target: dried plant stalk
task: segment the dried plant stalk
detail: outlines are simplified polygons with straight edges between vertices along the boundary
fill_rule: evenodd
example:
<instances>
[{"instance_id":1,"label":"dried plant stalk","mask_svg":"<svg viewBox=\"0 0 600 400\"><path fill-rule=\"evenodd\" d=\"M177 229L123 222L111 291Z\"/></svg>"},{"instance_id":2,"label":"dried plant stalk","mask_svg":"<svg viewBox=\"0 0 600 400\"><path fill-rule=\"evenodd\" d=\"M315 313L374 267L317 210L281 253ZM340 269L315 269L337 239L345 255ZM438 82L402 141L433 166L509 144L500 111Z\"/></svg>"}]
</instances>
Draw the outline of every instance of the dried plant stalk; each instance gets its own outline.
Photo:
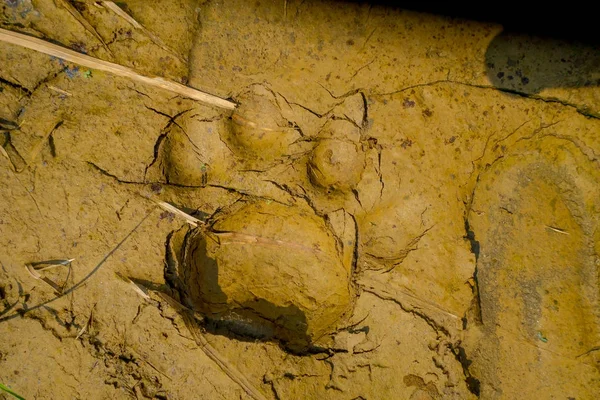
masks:
<instances>
[{"instance_id":1,"label":"dried plant stalk","mask_svg":"<svg viewBox=\"0 0 600 400\"><path fill-rule=\"evenodd\" d=\"M0 40L15 45L27 48L77 64L93 69L100 70L131 79L138 82L165 89L189 98L203 102L210 105L232 110L236 107L235 103L218 97L160 77L150 77L142 75L129 68L110 62L102 60L53 44L41 39L0 28Z\"/></svg>"},{"instance_id":2,"label":"dried plant stalk","mask_svg":"<svg viewBox=\"0 0 600 400\"><path fill-rule=\"evenodd\" d=\"M10 158L8 154L2 145L1 147L0 145L0 154L4 156L6 159L10 161ZM13 168L14 171L14 166L11 162L11 165Z\"/></svg>"},{"instance_id":3,"label":"dried plant stalk","mask_svg":"<svg viewBox=\"0 0 600 400\"><path fill-rule=\"evenodd\" d=\"M194 227L196 226L205 224L200 220L182 211L170 204L163 201L155 201L155 203L165 210L186 220L187 223Z\"/></svg>"},{"instance_id":4,"label":"dried plant stalk","mask_svg":"<svg viewBox=\"0 0 600 400\"><path fill-rule=\"evenodd\" d=\"M54 289L59 295L63 295L63 288L50 279L46 277L41 276L35 269L31 264L27 264L25 265L27 270L34 279L41 280L46 283Z\"/></svg>"},{"instance_id":5,"label":"dried plant stalk","mask_svg":"<svg viewBox=\"0 0 600 400\"><path fill-rule=\"evenodd\" d=\"M150 297L146 292L144 287L140 285L138 285L129 278L117 272L116 271L116 276L125 282L129 284L136 293L146 300L151 301Z\"/></svg>"}]
</instances>

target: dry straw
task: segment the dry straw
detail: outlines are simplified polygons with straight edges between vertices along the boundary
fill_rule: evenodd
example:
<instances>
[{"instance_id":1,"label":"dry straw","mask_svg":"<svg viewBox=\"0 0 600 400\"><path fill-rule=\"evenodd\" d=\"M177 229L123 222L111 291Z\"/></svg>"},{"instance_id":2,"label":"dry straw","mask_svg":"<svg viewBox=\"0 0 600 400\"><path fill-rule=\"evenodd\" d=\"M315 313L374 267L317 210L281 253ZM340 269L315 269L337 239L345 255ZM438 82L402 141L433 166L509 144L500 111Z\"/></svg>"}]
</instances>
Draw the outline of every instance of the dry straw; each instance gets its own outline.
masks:
<instances>
[{"instance_id":1,"label":"dry straw","mask_svg":"<svg viewBox=\"0 0 600 400\"><path fill-rule=\"evenodd\" d=\"M211 105L232 110L236 107L235 103L221 98L160 77L150 77L142 75L129 68L110 62L92 57L55 44L50 43L44 40L23 34L0 28L0 41L23 47L65 60L85 67L106 72L142 83L161 88L198 101Z\"/></svg>"}]
</instances>

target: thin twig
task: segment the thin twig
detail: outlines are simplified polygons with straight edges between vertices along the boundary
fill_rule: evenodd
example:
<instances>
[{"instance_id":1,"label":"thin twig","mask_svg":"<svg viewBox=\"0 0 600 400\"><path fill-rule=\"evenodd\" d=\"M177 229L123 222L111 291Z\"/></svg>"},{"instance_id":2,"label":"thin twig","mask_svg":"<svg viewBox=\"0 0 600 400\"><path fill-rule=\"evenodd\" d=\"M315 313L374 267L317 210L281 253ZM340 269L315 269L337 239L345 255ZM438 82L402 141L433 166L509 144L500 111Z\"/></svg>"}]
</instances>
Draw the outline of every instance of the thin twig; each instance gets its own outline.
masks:
<instances>
[{"instance_id":1,"label":"thin twig","mask_svg":"<svg viewBox=\"0 0 600 400\"><path fill-rule=\"evenodd\" d=\"M187 223L195 227L205 224L200 220L182 211L170 204L163 201L154 201L155 203L165 210L171 213L181 217L185 219Z\"/></svg>"},{"instance_id":2,"label":"thin twig","mask_svg":"<svg viewBox=\"0 0 600 400\"><path fill-rule=\"evenodd\" d=\"M143 290L146 288L144 288L139 285L138 285L129 278L117 272L116 271L116 276L118 277L125 282L126 282L131 285L132 289L137 293L143 298L146 300L151 301L151 299L149 295Z\"/></svg>"},{"instance_id":3,"label":"thin twig","mask_svg":"<svg viewBox=\"0 0 600 400\"><path fill-rule=\"evenodd\" d=\"M92 326L93 322L93 315L96 304L94 304L90 312L90 315L86 323L83 327L78 333L75 339L78 340L85 331Z\"/></svg>"},{"instance_id":4,"label":"thin twig","mask_svg":"<svg viewBox=\"0 0 600 400\"><path fill-rule=\"evenodd\" d=\"M71 264L75 259L73 258L71 259L62 259L48 260L36 262L31 263L31 264L37 272L38 271L43 271L61 266L67 266ZM41 265L46 265L46 267L41 267Z\"/></svg>"},{"instance_id":5,"label":"thin twig","mask_svg":"<svg viewBox=\"0 0 600 400\"><path fill-rule=\"evenodd\" d=\"M550 226L547 225L546 228L550 230L561 234L568 235L570 233L562 229L556 227Z\"/></svg>"},{"instance_id":6,"label":"thin twig","mask_svg":"<svg viewBox=\"0 0 600 400\"><path fill-rule=\"evenodd\" d=\"M0 145L0 154L2 155L10 162L13 172L16 172L16 169L14 165L10 159L10 157L6 151L3 146Z\"/></svg>"},{"instance_id":7,"label":"thin twig","mask_svg":"<svg viewBox=\"0 0 600 400\"><path fill-rule=\"evenodd\" d=\"M46 283L50 286L55 290L57 294L61 295L63 294L63 290L60 286L50 279L46 277L41 276L34 268L31 264L27 264L25 265L27 270L33 278L37 280L41 280Z\"/></svg>"},{"instance_id":8,"label":"thin twig","mask_svg":"<svg viewBox=\"0 0 600 400\"><path fill-rule=\"evenodd\" d=\"M71 93L53 86L49 85L47 85L48 88L57 92L63 95L68 96L72 96L72 94Z\"/></svg>"},{"instance_id":9,"label":"thin twig","mask_svg":"<svg viewBox=\"0 0 600 400\"><path fill-rule=\"evenodd\" d=\"M136 29L144 29L144 27L112 1L102 1L102 6L103 6L116 14L127 21L129 23Z\"/></svg>"},{"instance_id":10,"label":"thin twig","mask_svg":"<svg viewBox=\"0 0 600 400\"><path fill-rule=\"evenodd\" d=\"M203 102L210 105L232 110L236 107L235 103L218 97L160 77L150 77L142 75L129 68L110 62L92 57L40 39L23 34L0 28L0 40L15 45L20 46L59 58L89 68L104 71L115 75L124 77L153 86L162 88L189 98Z\"/></svg>"}]
</instances>

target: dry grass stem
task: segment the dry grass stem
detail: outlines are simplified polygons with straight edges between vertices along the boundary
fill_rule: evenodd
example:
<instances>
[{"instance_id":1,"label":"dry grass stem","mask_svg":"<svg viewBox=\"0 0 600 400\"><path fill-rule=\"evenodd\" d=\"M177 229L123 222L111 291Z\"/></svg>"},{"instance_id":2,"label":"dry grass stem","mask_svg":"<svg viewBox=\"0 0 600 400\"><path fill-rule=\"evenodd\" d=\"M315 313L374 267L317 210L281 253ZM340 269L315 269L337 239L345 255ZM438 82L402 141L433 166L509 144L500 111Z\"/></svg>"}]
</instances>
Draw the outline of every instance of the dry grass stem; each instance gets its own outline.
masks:
<instances>
[{"instance_id":1,"label":"dry grass stem","mask_svg":"<svg viewBox=\"0 0 600 400\"><path fill-rule=\"evenodd\" d=\"M160 207L169 212L181 217L186 220L187 223L195 227L199 225L203 225L202 221L184 212L170 204L162 201L155 201Z\"/></svg>"},{"instance_id":2,"label":"dry grass stem","mask_svg":"<svg viewBox=\"0 0 600 400\"><path fill-rule=\"evenodd\" d=\"M29 273L34 279L43 281L53 288L59 295L63 294L65 285L68 281L71 274L71 264L74 259L61 259L59 260L50 260L25 264L26 268ZM39 272L41 272L61 266L68 266L68 274L63 285L59 286L57 283L50 279L41 275Z\"/></svg>"},{"instance_id":3,"label":"dry grass stem","mask_svg":"<svg viewBox=\"0 0 600 400\"><path fill-rule=\"evenodd\" d=\"M550 226L546 226L546 228L557 233L563 234L565 235L569 235L569 232L566 231L555 227Z\"/></svg>"},{"instance_id":4,"label":"dry grass stem","mask_svg":"<svg viewBox=\"0 0 600 400\"><path fill-rule=\"evenodd\" d=\"M41 280L46 283L54 289L59 295L63 293L63 287L60 286L49 278L41 276L35 269L31 264L26 264L26 268L32 277L37 280Z\"/></svg>"},{"instance_id":5,"label":"dry grass stem","mask_svg":"<svg viewBox=\"0 0 600 400\"><path fill-rule=\"evenodd\" d=\"M131 285L132 289L137 293L143 298L148 301L152 300L148 294L146 293L145 288L144 288L137 284L127 277L117 272L115 274L122 280L130 285Z\"/></svg>"},{"instance_id":6,"label":"dry grass stem","mask_svg":"<svg viewBox=\"0 0 600 400\"><path fill-rule=\"evenodd\" d=\"M78 339L92 326L93 322L93 315L96 304L94 304L90 312L90 315L86 323L78 333L75 339L77 340Z\"/></svg>"},{"instance_id":7,"label":"dry grass stem","mask_svg":"<svg viewBox=\"0 0 600 400\"><path fill-rule=\"evenodd\" d=\"M172 81L159 77L150 77L142 75L129 68L110 62L85 55L61 46L50 43L44 40L8 30L0 28L0 40L15 45L23 47L65 60L89 68L106 72L142 83L161 88L198 101L211 105L232 110L236 107L235 103Z\"/></svg>"},{"instance_id":8,"label":"dry grass stem","mask_svg":"<svg viewBox=\"0 0 600 400\"><path fill-rule=\"evenodd\" d=\"M72 94L71 93L53 86L49 85L48 84L48 88L61 94L67 96L72 96Z\"/></svg>"}]
</instances>

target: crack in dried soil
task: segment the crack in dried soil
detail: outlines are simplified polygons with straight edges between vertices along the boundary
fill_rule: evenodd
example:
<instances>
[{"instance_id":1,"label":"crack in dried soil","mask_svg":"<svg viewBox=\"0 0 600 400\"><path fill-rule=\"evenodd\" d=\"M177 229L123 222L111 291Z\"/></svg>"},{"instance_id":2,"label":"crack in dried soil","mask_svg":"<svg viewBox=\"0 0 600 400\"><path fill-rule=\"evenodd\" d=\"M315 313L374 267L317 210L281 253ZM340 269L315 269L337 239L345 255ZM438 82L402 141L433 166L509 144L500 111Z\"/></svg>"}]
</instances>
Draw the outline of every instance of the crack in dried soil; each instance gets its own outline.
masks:
<instances>
[{"instance_id":1,"label":"crack in dried soil","mask_svg":"<svg viewBox=\"0 0 600 400\"><path fill-rule=\"evenodd\" d=\"M439 324L425 313L414 308L410 308L406 306L400 301L391 296L387 296L380 293L375 290L366 287L362 285L358 286L364 291L374 295L382 300L386 301L390 301L398 305L404 311L408 313L412 314L425 321L437 334L441 333L447 337L450 337L451 335L447 328Z\"/></svg>"},{"instance_id":2,"label":"crack in dried soil","mask_svg":"<svg viewBox=\"0 0 600 400\"><path fill-rule=\"evenodd\" d=\"M584 116L591 119L600 119L600 113L593 112L587 107L556 98L545 97L512 89L500 88L490 85L475 84L447 79L441 79L429 82L411 85L391 92L377 93L372 93L372 97L389 96L407 91L415 88L433 86L440 84L454 84L474 88L499 91L500 92L510 94L529 99L546 102L547 103L554 103L575 109L575 111Z\"/></svg>"}]
</instances>

